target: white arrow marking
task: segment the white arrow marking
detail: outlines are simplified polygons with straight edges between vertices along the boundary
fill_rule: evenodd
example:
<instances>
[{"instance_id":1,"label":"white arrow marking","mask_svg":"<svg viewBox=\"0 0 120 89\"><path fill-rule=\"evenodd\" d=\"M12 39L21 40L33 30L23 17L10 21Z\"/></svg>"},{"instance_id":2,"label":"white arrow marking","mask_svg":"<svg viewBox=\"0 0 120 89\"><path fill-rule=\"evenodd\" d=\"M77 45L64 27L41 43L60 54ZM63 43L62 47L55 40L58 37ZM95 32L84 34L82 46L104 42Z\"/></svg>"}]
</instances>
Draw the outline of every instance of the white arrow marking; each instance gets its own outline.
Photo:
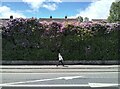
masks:
<instances>
[{"instance_id":1,"label":"white arrow marking","mask_svg":"<svg viewBox=\"0 0 120 89\"><path fill-rule=\"evenodd\" d=\"M88 83L90 87L112 87L113 86L118 87L119 84L115 84L105 83Z\"/></svg>"},{"instance_id":2,"label":"white arrow marking","mask_svg":"<svg viewBox=\"0 0 120 89\"><path fill-rule=\"evenodd\" d=\"M63 79L68 80L78 78L83 77L81 76L71 76L67 77L60 77L57 79Z\"/></svg>"},{"instance_id":3,"label":"white arrow marking","mask_svg":"<svg viewBox=\"0 0 120 89\"><path fill-rule=\"evenodd\" d=\"M68 77L61 77L49 79L36 80L30 81L19 82L15 82L11 83L0 84L0 86L9 85L17 84L28 83L41 82L45 81L58 80L63 79L67 80L77 78L83 77L81 76L70 76Z\"/></svg>"}]
</instances>

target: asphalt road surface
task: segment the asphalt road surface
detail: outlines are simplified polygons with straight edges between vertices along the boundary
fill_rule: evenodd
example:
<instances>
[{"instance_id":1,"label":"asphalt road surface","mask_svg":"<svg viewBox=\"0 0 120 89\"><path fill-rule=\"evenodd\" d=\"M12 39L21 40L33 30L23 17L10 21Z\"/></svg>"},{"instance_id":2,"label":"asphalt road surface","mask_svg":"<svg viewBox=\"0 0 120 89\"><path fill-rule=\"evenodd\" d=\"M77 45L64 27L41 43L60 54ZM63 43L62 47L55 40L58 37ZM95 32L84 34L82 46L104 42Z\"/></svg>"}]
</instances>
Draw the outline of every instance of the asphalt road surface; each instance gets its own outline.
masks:
<instances>
[{"instance_id":1,"label":"asphalt road surface","mask_svg":"<svg viewBox=\"0 0 120 89\"><path fill-rule=\"evenodd\" d=\"M106 72L108 71L102 71L100 72L95 69L93 69L97 71L96 72L90 71L85 71L87 72L81 71L72 72L74 71L64 72L52 72L52 68L51 71L49 69L47 73L42 72L42 73L29 72L31 73L27 72L24 73L24 71L15 73L0 73L2 76L2 84L1 82L0 86L4 88L1 89L74 89L72 88L77 89L119 89L118 86L119 85L118 80L118 74L120 74L116 71L111 72L113 71ZM44 71L44 69L42 70ZM65 70L67 71L67 69Z\"/></svg>"},{"instance_id":2,"label":"asphalt road surface","mask_svg":"<svg viewBox=\"0 0 120 89\"><path fill-rule=\"evenodd\" d=\"M93 87L91 88L100 87L118 87L118 73L116 72L99 72L101 73L97 72L92 73L88 72L84 72L86 73L3 73L2 76L2 82L1 86L6 87L26 87L24 86L29 87L42 87L40 86L47 87L58 87L62 86L67 87Z\"/></svg>"}]
</instances>

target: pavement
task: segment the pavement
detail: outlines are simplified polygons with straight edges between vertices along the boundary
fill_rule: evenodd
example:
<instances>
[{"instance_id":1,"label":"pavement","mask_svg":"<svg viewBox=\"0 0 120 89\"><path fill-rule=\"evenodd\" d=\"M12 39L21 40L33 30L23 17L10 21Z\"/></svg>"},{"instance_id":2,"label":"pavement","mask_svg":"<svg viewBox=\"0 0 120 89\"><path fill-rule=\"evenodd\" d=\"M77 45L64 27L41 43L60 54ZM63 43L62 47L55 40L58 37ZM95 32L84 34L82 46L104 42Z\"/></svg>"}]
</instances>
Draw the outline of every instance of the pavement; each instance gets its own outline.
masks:
<instances>
[{"instance_id":1,"label":"pavement","mask_svg":"<svg viewBox=\"0 0 120 89\"><path fill-rule=\"evenodd\" d=\"M1 72L10 73L14 73L12 72L17 73L23 72L28 73L48 73L53 72L51 73L55 72L53 73L58 72L65 72L63 73L70 72L105 72L103 71L110 72L116 72L120 71L117 69L119 69L119 65L67 65L63 66L59 65L58 67L55 65L43 65L37 66L39 65L35 66L37 65L20 65L14 66L9 65L5 66L0 66Z\"/></svg>"},{"instance_id":2,"label":"pavement","mask_svg":"<svg viewBox=\"0 0 120 89\"><path fill-rule=\"evenodd\" d=\"M58 67L55 65L15 65L17 66L11 65L1 65L0 68L5 69L62 69L60 68L64 69L68 68L66 69L96 69L107 68L111 68L109 69L113 68L111 69L116 68L120 67L118 66L120 65L64 65L66 66L59 65Z\"/></svg>"}]
</instances>

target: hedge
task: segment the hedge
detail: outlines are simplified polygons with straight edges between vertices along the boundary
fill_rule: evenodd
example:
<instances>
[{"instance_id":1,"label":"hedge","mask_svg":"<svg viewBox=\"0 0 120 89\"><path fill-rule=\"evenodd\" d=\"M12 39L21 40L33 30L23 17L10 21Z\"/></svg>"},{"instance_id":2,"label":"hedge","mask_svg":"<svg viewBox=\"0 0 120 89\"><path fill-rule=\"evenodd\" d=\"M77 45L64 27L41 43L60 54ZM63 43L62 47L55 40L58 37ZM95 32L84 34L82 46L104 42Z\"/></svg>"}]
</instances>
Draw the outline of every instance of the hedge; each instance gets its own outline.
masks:
<instances>
[{"instance_id":1,"label":"hedge","mask_svg":"<svg viewBox=\"0 0 120 89\"><path fill-rule=\"evenodd\" d=\"M44 21L42 22L38 19L32 18L28 19L18 18L17 19L9 20L7 24L8 25L3 26L2 29L2 59L5 60L53 60L57 60L58 56L58 51L59 49L65 61L66 60L118 60L119 58L119 32L120 24L114 23L96 23L92 22L80 23L79 22L73 23L69 23L62 22L64 23L54 22L49 22L49 23Z\"/></svg>"}]
</instances>

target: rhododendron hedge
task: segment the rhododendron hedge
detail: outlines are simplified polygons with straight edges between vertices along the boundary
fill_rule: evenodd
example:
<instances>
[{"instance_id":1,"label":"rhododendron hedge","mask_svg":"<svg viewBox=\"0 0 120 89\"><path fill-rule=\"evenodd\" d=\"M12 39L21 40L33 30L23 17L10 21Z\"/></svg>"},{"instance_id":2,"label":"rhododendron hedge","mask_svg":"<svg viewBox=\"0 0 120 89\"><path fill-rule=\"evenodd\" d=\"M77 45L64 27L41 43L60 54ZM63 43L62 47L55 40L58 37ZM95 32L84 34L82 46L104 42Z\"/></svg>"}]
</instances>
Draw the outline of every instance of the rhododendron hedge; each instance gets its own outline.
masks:
<instances>
[{"instance_id":1,"label":"rhododendron hedge","mask_svg":"<svg viewBox=\"0 0 120 89\"><path fill-rule=\"evenodd\" d=\"M52 21L51 22L41 21L38 19L33 18L25 19L21 18L17 18L15 19L9 20L2 28L2 56L3 60L57 60L57 51L60 50L60 51L63 56L65 60L117 60L118 58L118 48L119 44L118 40L119 35L118 34L120 30L120 24L116 23L106 23L86 22L81 22L83 23L77 22L67 22L65 21L61 23L60 22Z\"/></svg>"}]
</instances>

